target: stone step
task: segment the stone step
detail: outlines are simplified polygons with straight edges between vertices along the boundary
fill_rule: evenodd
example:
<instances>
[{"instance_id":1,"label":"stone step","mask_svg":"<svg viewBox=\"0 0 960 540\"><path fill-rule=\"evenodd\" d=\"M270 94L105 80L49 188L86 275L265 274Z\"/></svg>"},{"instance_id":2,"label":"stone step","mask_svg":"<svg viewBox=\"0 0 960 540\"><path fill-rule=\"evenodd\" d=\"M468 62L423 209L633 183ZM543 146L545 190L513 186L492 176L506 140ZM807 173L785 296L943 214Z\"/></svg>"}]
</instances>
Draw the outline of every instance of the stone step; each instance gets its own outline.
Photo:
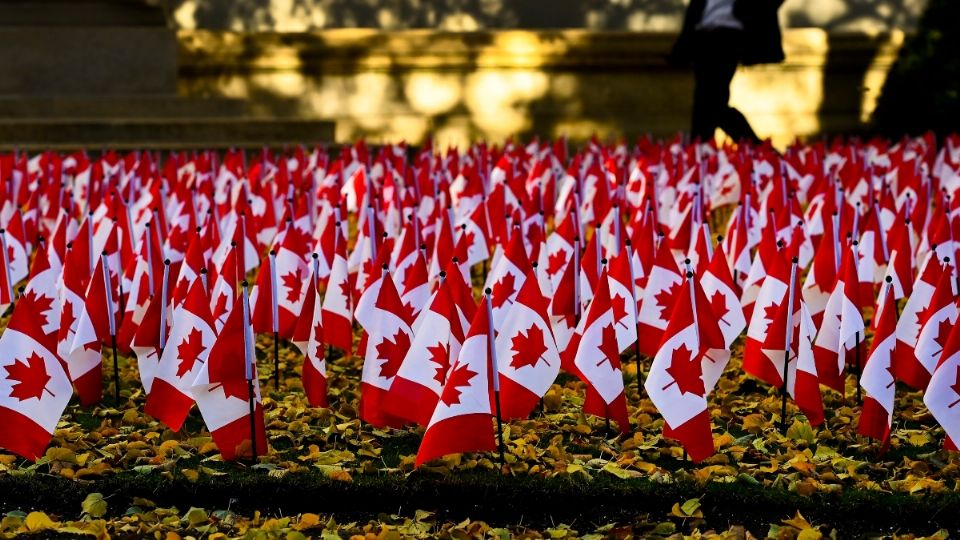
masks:
<instances>
[{"instance_id":1,"label":"stone step","mask_svg":"<svg viewBox=\"0 0 960 540\"><path fill-rule=\"evenodd\" d=\"M166 95L154 96L118 96L114 97L86 96L43 97L23 96L0 96L0 123L6 119L64 119L137 118L175 118L242 117L247 115L249 111L246 100L223 98L184 98Z\"/></svg>"},{"instance_id":2,"label":"stone step","mask_svg":"<svg viewBox=\"0 0 960 540\"><path fill-rule=\"evenodd\" d=\"M335 139L334 122L321 119L179 118L162 119L152 118L111 119L0 119L0 150L22 149L28 150L85 148L95 150L106 148L129 149L169 149L251 147L258 148L264 145L305 144L329 143Z\"/></svg>"}]
</instances>

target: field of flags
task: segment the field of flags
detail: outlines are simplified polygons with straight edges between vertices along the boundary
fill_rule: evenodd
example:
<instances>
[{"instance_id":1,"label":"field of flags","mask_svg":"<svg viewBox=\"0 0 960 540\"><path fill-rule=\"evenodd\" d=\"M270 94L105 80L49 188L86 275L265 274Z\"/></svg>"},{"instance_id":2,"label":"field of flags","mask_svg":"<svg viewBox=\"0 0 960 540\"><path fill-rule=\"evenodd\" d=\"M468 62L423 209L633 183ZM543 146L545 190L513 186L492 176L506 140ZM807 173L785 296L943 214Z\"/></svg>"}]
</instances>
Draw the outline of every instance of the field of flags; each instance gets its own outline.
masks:
<instances>
[{"instance_id":1,"label":"field of flags","mask_svg":"<svg viewBox=\"0 0 960 540\"><path fill-rule=\"evenodd\" d=\"M685 144L682 140L568 144L566 140L477 144L462 150L397 145L241 151L0 154L0 308L11 313L0 336L0 447L32 461L42 457L74 394L81 407L117 402L131 383L121 380L118 356L134 358L146 414L176 433L196 406L224 460L269 455L262 386L281 392L280 342L293 344L302 358L292 366L311 408L329 407L328 362L360 357L358 419L378 429L423 426L416 467L452 453L498 451L502 462L506 424L543 413L543 400L561 376L583 382L582 413L605 419L609 430L626 438L633 430L626 386L632 379L663 421L662 437L677 440L694 463L709 459L717 449L710 396L732 369L742 370L782 402L770 420L785 431L798 411L812 427L823 424L837 402L853 407L857 432L887 447L896 415L896 391L922 391L922 401L950 449L960 433L960 334L957 330L960 232L960 138L925 136L894 141L848 139L794 144L786 148ZM273 351L256 350L261 335L272 337Z\"/></svg>"}]
</instances>

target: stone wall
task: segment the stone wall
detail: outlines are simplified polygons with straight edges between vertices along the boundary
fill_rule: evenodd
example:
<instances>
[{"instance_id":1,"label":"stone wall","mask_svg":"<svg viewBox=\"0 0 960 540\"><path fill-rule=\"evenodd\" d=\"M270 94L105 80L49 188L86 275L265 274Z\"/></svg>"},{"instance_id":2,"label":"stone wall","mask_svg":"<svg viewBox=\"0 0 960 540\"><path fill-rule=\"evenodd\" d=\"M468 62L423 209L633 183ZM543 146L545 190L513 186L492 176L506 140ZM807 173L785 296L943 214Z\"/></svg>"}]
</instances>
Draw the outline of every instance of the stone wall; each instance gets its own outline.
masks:
<instances>
[{"instance_id":1,"label":"stone wall","mask_svg":"<svg viewBox=\"0 0 960 540\"><path fill-rule=\"evenodd\" d=\"M510 136L633 137L646 133L665 137L688 128L692 91L691 73L669 67L664 59L676 35L669 33L572 30L445 32L426 30L385 31L370 29L344 29L299 33L258 33L180 30L180 93L189 96L220 96L248 99L260 114L331 118L336 120L336 139L344 142L363 135L373 141L404 140L416 143L433 133L441 144L462 144L480 137L498 141ZM743 111L761 136L768 136L781 145L796 137L862 129L904 36L900 31L876 34L826 32L820 29L791 29L783 34L787 60L784 64L743 69L734 78L731 100Z\"/></svg>"},{"instance_id":2,"label":"stone wall","mask_svg":"<svg viewBox=\"0 0 960 540\"><path fill-rule=\"evenodd\" d=\"M576 28L593 30L650 31L676 31L679 27L686 0L168 0L171 17L180 29L297 32L319 29L360 27L392 30L418 28L464 31L491 29L541 29ZM786 0L781 10L782 24L790 28L819 28L830 31L884 32L894 30L912 31L927 0Z\"/></svg>"}]
</instances>

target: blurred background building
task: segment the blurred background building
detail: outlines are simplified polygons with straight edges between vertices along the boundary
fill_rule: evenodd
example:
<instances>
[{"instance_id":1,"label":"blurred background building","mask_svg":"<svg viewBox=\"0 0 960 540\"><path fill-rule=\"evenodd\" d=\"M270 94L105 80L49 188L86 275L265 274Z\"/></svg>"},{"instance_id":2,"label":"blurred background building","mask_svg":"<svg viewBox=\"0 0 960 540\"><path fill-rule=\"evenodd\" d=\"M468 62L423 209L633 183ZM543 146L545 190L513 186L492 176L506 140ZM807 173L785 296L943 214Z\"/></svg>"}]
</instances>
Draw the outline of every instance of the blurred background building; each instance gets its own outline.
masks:
<instances>
[{"instance_id":1,"label":"blurred background building","mask_svg":"<svg viewBox=\"0 0 960 540\"><path fill-rule=\"evenodd\" d=\"M685 0L0 0L0 115L0 144L43 145L83 142L92 145L222 145L356 139L420 142L432 135L439 144L460 144L479 138L498 140L511 136L634 137L645 134L669 136L688 127L693 75L668 66L665 60L682 21ZM732 84L732 100L761 134L781 145L794 138L854 132L868 128L886 78L908 36L917 30L928 0L786 0L780 12L787 62L740 70Z\"/></svg>"}]
</instances>

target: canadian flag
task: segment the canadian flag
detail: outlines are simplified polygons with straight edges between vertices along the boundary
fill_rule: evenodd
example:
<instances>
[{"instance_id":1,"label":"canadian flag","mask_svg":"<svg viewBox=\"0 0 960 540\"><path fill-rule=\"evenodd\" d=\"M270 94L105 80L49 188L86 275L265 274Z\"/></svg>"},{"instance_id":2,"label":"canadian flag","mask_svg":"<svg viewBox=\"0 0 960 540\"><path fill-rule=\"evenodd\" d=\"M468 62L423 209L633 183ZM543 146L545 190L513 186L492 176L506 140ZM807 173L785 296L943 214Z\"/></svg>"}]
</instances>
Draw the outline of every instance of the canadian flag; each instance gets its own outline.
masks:
<instances>
[{"instance_id":1,"label":"canadian flag","mask_svg":"<svg viewBox=\"0 0 960 540\"><path fill-rule=\"evenodd\" d=\"M650 371L644 385L651 400L664 417L666 424L664 431L665 436L680 440L694 461L698 462L713 454L714 450L709 414L707 410L707 396L726 363L712 370L709 383L706 363L715 363L705 355L709 349L724 349L724 337L702 291L697 285L692 272L688 272L684 294L678 297L658 351L652 362Z\"/></svg>"},{"instance_id":2,"label":"canadian flag","mask_svg":"<svg viewBox=\"0 0 960 540\"><path fill-rule=\"evenodd\" d=\"M611 305L607 272L605 266L602 271L597 289L584 318L581 321L577 333L579 338L573 363L578 376L587 384L584 412L611 419L618 423L621 433L626 433L630 429L627 412L620 358L620 353L615 326L614 311Z\"/></svg>"},{"instance_id":3,"label":"canadian flag","mask_svg":"<svg viewBox=\"0 0 960 540\"><path fill-rule=\"evenodd\" d=\"M780 380L779 372L762 351L770 331L770 323L776 315L788 292L788 282L790 278L790 270L783 259L782 255L778 253L768 262L767 275L764 279L757 296L752 315L749 319L744 347L744 370L748 373L768 382Z\"/></svg>"},{"instance_id":4,"label":"canadian flag","mask_svg":"<svg viewBox=\"0 0 960 540\"><path fill-rule=\"evenodd\" d=\"M307 264L307 247L311 240L297 225L293 223L287 226L278 250L275 261L276 279L276 296L275 301L277 305L279 336L286 339L292 338L295 325L303 307L304 297L304 286L309 280L310 269Z\"/></svg>"},{"instance_id":5,"label":"canadian flag","mask_svg":"<svg viewBox=\"0 0 960 540\"><path fill-rule=\"evenodd\" d=\"M841 261L841 250L836 230L838 226L838 217L834 214L831 218L823 221L823 234L820 240L818 248L815 253L811 269L806 276L802 291L802 295L810 310L815 323L822 323L824 316L823 314L835 285Z\"/></svg>"},{"instance_id":6,"label":"canadian flag","mask_svg":"<svg viewBox=\"0 0 960 540\"><path fill-rule=\"evenodd\" d=\"M547 238L546 243L548 263L544 269L551 280L553 290L557 288L568 262L572 258L577 236L576 229L574 222L575 217L573 212L568 212L553 232Z\"/></svg>"},{"instance_id":7,"label":"canadian flag","mask_svg":"<svg viewBox=\"0 0 960 540\"><path fill-rule=\"evenodd\" d=\"M156 296L147 299L145 311L142 320L138 326L131 342L131 348L136 355L139 375L145 391L148 395L151 391L153 381L160 366L160 354L164 347L169 330L170 320L169 297L170 293L169 280L169 260L164 263L160 284L160 293Z\"/></svg>"},{"instance_id":8,"label":"canadian flag","mask_svg":"<svg viewBox=\"0 0 960 540\"><path fill-rule=\"evenodd\" d=\"M856 353L856 347L863 347L865 326L860 310L860 290L857 269L857 242L845 251L839 277L824 310L824 321L815 340L813 350L819 379L821 383L841 393L845 392L843 375L848 352Z\"/></svg>"},{"instance_id":9,"label":"canadian flag","mask_svg":"<svg viewBox=\"0 0 960 540\"><path fill-rule=\"evenodd\" d=\"M241 274L237 262L237 251L235 247L229 251L222 267L214 275L211 295L212 309L211 314L213 318L215 331L219 332L224 326L226 319L238 296L237 292Z\"/></svg>"},{"instance_id":10,"label":"canadian flag","mask_svg":"<svg viewBox=\"0 0 960 540\"><path fill-rule=\"evenodd\" d=\"M205 360L195 367L196 376L190 389L205 423L225 460L233 460L239 457L250 457L267 453L267 445L262 404L254 354L254 336L251 324L247 297L244 293L239 303L235 304L222 331L212 344Z\"/></svg>"},{"instance_id":11,"label":"canadian flag","mask_svg":"<svg viewBox=\"0 0 960 540\"><path fill-rule=\"evenodd\" d=\"M637 341L637 302L634 292L634 284L631 251L622 245L619 253L610 260L609 271L609 284L611 295L611 305L613 309L619 347L622 352Z\"/></svg>"},{"instance_id":12,"label":"canadian flag","mask_svg":"<svg viewBox=\"0 0 960 540\"><path fill-rule=\"evenodd\" d=\"M454 453L492 451L496 448L493 425L493 399L494 353L492 320L490 316L491 308L488 296L485 300L486 307L477 310L456 360L449 371L435 409L426 430L416 458L417 467L435 458Z\"/></svg>"},{"instance_id":13,"label":"canadian flag","mask_svg":"<svg viewBox=\"0 0 960 540\"><path fill-rule=\"evenodd\" d=\"M391 384L385 402L387 413L403 420L425 426L429 423L443 388L452 359L456 359L464 337L460 317L447 280L448 274L442 270L439 275L441 282L428 308L423 311L417 322L418 330L413 333L413 339Z\"/></svg>"},{"instance_id":14,"label":"canadian flag","mask_svg":"<svg viewBox=\"0 0 960 540\"><path fill-rule=\"evenodd\" d=\"M740 303L721 242L716 248L710 262L700 280L703 291L709 300L711 311L716 318L720 329L724 336L725 348L729 349L737 338L746 327L746 322L743 310Z\"/></svg>"},{"instance_id":15,"label":"canadian flag","mask_svg":"<svg viewBox=\"0 0 960 540\"><path fill-rule=\"evenodd\" d=\"M503 329L496 337L496 352L501 404L501 414L504 419L527 418L538 402L547 392L559 373L560 367L560 358L549 323L548 312L549 302L543 295L535 275L536 269L532 269L528 274L512 306L503 321Z\"/></svg>"},{"instance_id":16,"label":"canadian flag","mask_svg":"<svg viewBox=\"0 0 960 540\"><path fill-rule=\"evenodd\" d=\"M102 397L102 377L101 344L110 342L116 331L119 307L107 255L102 253L87 288L85 301L81 307L72 345L66 362L82 405L89 405L100 401Z\"/></svg>"},{"instance_id":17,"label":"canadian flag","mask_svg":"<svg viewBox=\"0 0 960 540\"><path fill-rule=\"evenodd\" d=\"M55 299L36 290L29 290L19 300L5 330L0 338L0 421L4 427L0 432L0 446L34 462L41 457L72 395L71 382L55 352L57 344L57 330L49 324L54 310Z\"/></svg>"},{"instance_id":18,"label":"canadian flag","mask_svg":"<svg viewBox=\"0 0 960 540\"><path fill-rule=\"evenodd\" d=\"M895 332L897 319L895 292L892 278L888 276L873 323L874 337L870 352L860 380L860 385L866 393L858 426L858 433L885 442L889 440L895 400L894 351L896 344Z\"/></svg>"},{"instance_id":19,"label":"canadian flag","mask_svg":"<svg viewBox=\"0 0 960 540\"><path fill-rule=\"evenodd\" d=\"M303 308L291 341L299 348L304 356L304 361L302 371L302 384L309 403L314 407L328 407L325 353L324 348L324 331L322 319L322 308L319 284L321 271L318 254L313 253L313 271L311 280L305 296Z\"/></svg>"},{"instance_id":20,"label":"canadian flag","mask_svg":"<svg viewBox=\"0 0 960 540\"><path fill-rule=\"evenodd\" d=\"M754 312L760 306L756 304L759 298L762 286L766 281L766 277L771 271L771 267L775 264L775 260L783 257L779 252L781 244L776 237L776 226L773 219L768 219L766 224L761 231L761 238L759 243L749 271L743 285L743 292L741 296L741 302L748 320L751 320Z\"/></svg>"},{"instance_id":21,"label":"canadian flag","mask_svg":"<svg viewBox=\"0 0 960 540\"><path fill-rule=\"evenodd\" d=\"M797 274L797 261L795 257L787 283L787 294L779 303L764 310L765 318L769 318L767 331L760 351L765 363L764 376L756 375L775 387L783 388L786 376L786 390L812 425L816 426L825 421L817 373L812 348L816 330L809 312L801 299Z\"/></svg>"},{"instance_id":22,"label":"canadian flag","mask_svg":"<svg viewBox=\"0 0 960 540\"><path fill-rule=\"evenodd\" d=\"M138 256L130 262L134 267L131 283L121 324L117 332L118 345L121 349L129 352L134 337L145 315L149 301L158 291L158 286L163 268L163 259L158 237L151 222L145 223L145 231L140 242Z\"/></svg>"},{"instance_id":23,"label":"canadian flag","mask_svg":"<svg viewBox=\"0 0 960 540\"><path fill-rule=\"evenodd\" d=\"M896 332L897 343L894 350L895 362L894 362L897 379L918 390L924 390L929 380L929 372L920 365L916 355L916 347L921 329L929 314L929 308L937 285L944 270L938 261L935 250L930 250L913 285L913 293L908 297L897 323Z\"/></svg>"},{"instance_id":24,"label":"canadian flag","mask_svg":"<svg viewBox=\"0 0 960 540\"><path fill-rule=\"evenodd\" d=\"M952 326L949 336L931 377L923 398L924 403L936 420L943 427L947 437L944 446L949 448L956 449L954 441L960 440L960 379L960 333Z\"/></svg>"},{"instance_id":25,"label":"canadian flag","mask_svg":"<svg viewBox=\"0 0 960 540\"><path fill-rule=\"evenodd\" d=\"M517 230L513 232L507 251L496 261L487 278L485 287L492 290L491 299L493 311L492 315L495 329L499 331L502 327L502 321L513 304L527 274L531 267L524 244L522 236Z\"/></svg>"},{"instance_id":26,"label":"canadian flag","mask_svg":"<svg viewBox=\"0 0 960 540\"><path fill-rule=\"evenodd\" d=\"M346 242L338 236L335 248L334 256L322 306L322 319L324 323L324 338L326 344L339 348L348 356L352 354L353 348L352 340L353 332L353 312L350 307L352 290L347 266L346 253Z\"/></svg>"},{"instance_id":27,"label":"canadian flag","mask_svg":"<svg viewBox=\"0 0 960 540\"><path fill-rule=\"evenodd\" d=\"M384 270L359 299L355 315L358 322L366 332L367 338L361 379L360 418L375 426L400 427L404 421L387 413L385 407L388 392L411 345L412 329L403 314L403 306L390 273Z\"/></svg>"},{"instance_id":28,"label":"canadian flag","mask_svg":"<svg viewBox=\"0 0 960 540\"><path fill-rule=\"evenodd\" d=\"M203 364L207 361L214 338L213 326L208 297L201 280L197 279L191 286L184 303L174 309L170 334L161 355L159 365L146 401L145 412L162 422L174 431L179 431L194 402L192 387Z\"/></svg>"},{"instance_id":29,"label":"canadian flag","mask_svg":"<svg viewBox=\"0 0 960 540\"><path fill-rule=\"evenodd\" d=\"M921 328L916 345L915 352L916 363L904 367L911 372L911 380L919 381L929 380L941 359L949 337L958 317L958 310L954 292L955 277L952 266L948 266L941 275L936 288L923 316L924 321ZM949 258L944 260L949 263Z\"/></svg>"},{"instance_id":30,"label":"canadian flag","mask_svg":"<svg viewBox=\"0 0 960 540\"><path fill-rule=\"evenodd\" d=\"M641 353L653 357L657 351L657 345L662 342L663 332L669 320L669 316L678 295L684 287L682 275L669 247L663 241L657 249L656 257L644 290L638 314L638 337Z\"/></svg>"},{"instance_id":31,"label":"canadian flag","mask_svg":"<svg viewBox=\"0 0 960 540\"><path fill-rule=\"evenodd\" d=\"M404 304L410 306L414 315L420 314L430 301L432 293L425 260L422 254L422 250L417 250L414 254L414 262L406 271L403 281L399 282L402 286L400 290L402 300ZM451 278L448 273L447 278Z\"/></svg>"},{"instance_id":32,"label":"canadian flag","mask_svg":"<svg viewBox=\"0 0 960 540\"><path fill-rule=\"evenodd\" d=\"M886 267L886 276L891 278L895 297L899 299L912 296L913 290L914 263L913 252L910 240L910 220L903 217L903 213L898 213L896 219L892 225L888 239L889 243L889 262Z\"/></svg>"}]
</instances>

